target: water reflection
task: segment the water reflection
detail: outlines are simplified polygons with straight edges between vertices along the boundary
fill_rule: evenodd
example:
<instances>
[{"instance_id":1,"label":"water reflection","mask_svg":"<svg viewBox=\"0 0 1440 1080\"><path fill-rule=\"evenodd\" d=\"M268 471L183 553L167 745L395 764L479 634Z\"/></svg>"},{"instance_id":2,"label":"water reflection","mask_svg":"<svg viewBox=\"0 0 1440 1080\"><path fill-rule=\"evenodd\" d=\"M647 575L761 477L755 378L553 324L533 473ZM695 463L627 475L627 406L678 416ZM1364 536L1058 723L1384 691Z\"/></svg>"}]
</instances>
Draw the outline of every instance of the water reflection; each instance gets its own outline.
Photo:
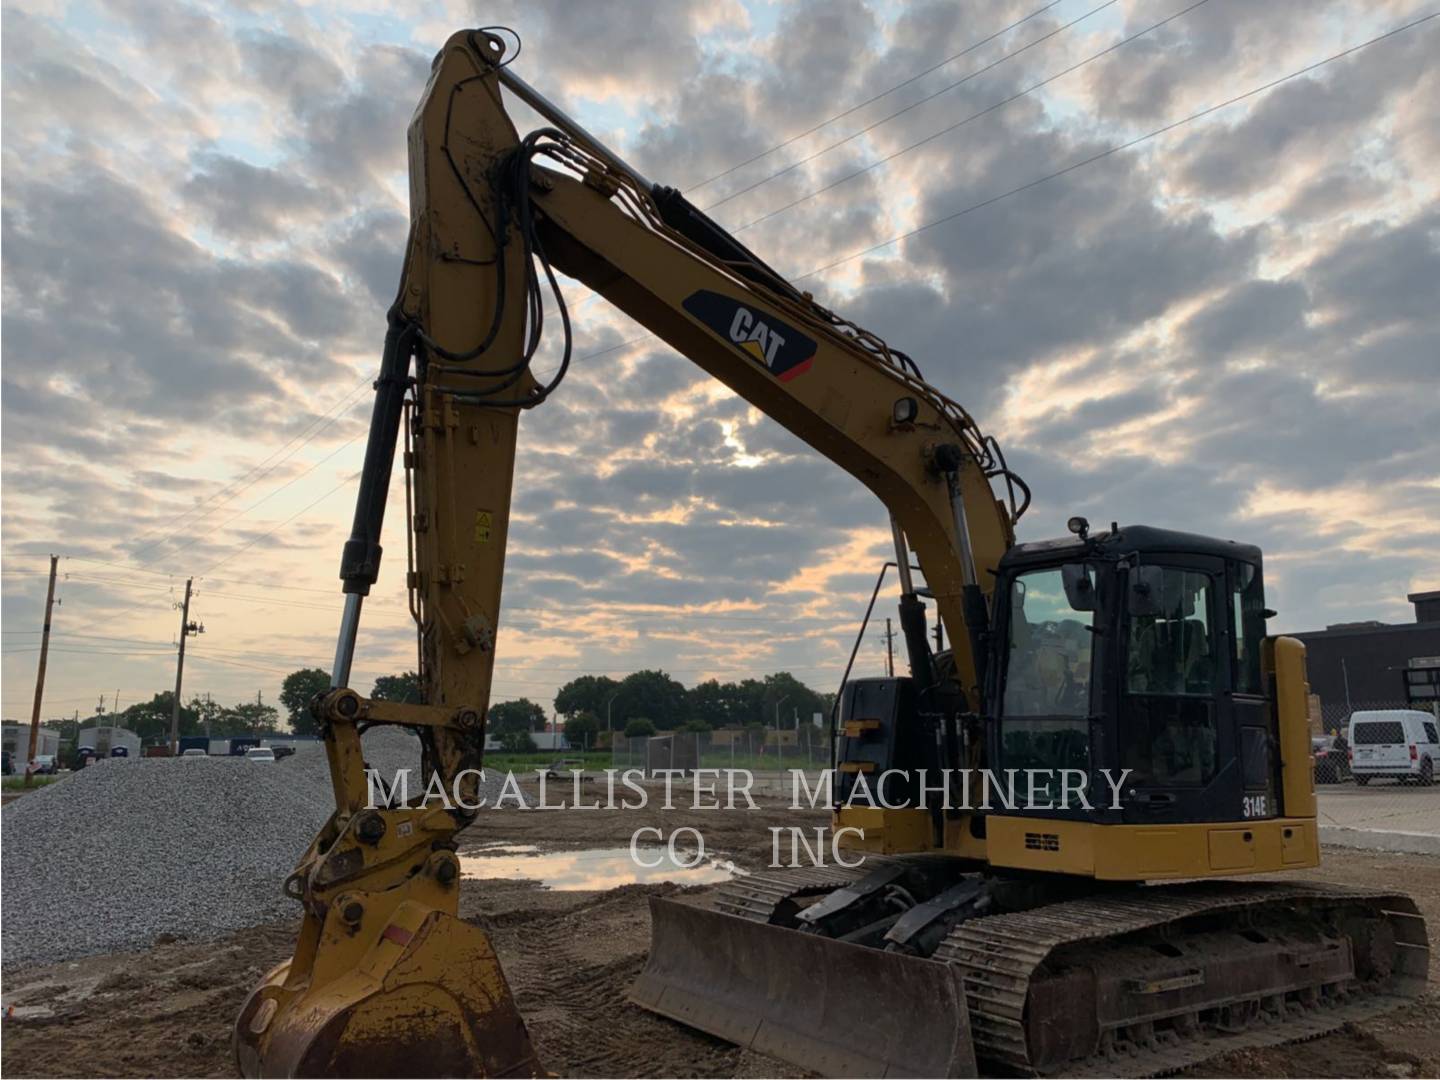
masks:
<instances>
[{"instance_id":1,"label":"water reflection","mask_svg":"<svg viewBox=\"0 0 1440 1080\"><path fill-rule=\"evenodd\" d=\"M532 845L493 845L459 856L463 876L472 879L523 879L539 881L543 887L559 890L606 890L628 884L671 882L689 885L718 883L733 877L739 872L731 861L708 856L695 866L681 865L694 861L694 852L678 851L678 860L671 859L668 849L661 847L641 847L636 851L644 866L633 860L628 847L537 853Z\"/></svg>"}]
</instances>

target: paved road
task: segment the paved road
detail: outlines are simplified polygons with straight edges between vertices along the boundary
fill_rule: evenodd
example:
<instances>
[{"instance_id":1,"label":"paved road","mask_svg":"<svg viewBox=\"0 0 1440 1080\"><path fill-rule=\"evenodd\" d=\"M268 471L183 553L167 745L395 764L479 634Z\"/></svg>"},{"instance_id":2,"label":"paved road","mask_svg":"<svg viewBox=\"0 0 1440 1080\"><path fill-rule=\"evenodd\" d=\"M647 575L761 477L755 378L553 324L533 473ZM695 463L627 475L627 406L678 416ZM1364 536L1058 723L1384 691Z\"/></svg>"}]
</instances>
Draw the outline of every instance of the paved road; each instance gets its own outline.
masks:
<instances>
[{"instance_id":1,"label":"paved road","mask_svg":"<svg viewBox=\"0 0 1440 1080\"><path fill-rule=\"evenodd\" d=\"M1440 785L1425 788L1377 779L1364 788L1353 784L1321 785L1317 788L1320 825L1354 829L1409 833L1423 833L1440 836Z\"/></svg>"}]
</instances>

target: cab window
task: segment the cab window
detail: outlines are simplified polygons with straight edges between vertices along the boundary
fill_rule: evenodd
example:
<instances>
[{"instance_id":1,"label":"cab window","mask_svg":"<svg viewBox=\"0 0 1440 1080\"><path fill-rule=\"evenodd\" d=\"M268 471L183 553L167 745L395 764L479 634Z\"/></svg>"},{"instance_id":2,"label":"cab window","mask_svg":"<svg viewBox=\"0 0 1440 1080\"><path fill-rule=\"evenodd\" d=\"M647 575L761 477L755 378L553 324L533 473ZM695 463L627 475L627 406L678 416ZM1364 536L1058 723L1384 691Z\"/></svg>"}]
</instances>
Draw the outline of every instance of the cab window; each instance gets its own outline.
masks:
<instances>
[{"instance_id":1,"label":"cab window","mask_svg":"<svg viewBox=\"0 0 1440 1080\"><path fill-rule=\"evenodd\" d=\"M1204 572L1142 564L1129 571L1126 606L1125 734L1121 747L1121 764L1132 771L1137 786L1204 786L1217 772L1218 737L1213 699L1217 686L1216 637L1212 614L1213 578Z\"/></svg>"},{"instance_id":2,"label":"cab window","mask_svg":"<svg viewBox=\"0 0 1440 1080\"><path fill-rule=\"evenodd\" d=\"M1126 689L1132 693L1212 696L1217 685L1213 627L1210 619L1212 580L1206 573L1167 567L1139 566L1131 571L1127 608L1129 620L1126 673Z\"/></svg>"},{"instance_id":3,"label":"cab window","mask_svg":"<svg viewBox=\"0 0 1440 1080\"><path fill-rule=\"evenodd\" d=\"M1031 571L1020 575L1011 584L1003 709L1005 717L1086 717L1089 713L1094 610L1094 580L1092 568L1084 564Z\"/></svg>"},{"instance_id":4,"label":"cab window","mask_svg":"<svg viewBox=\"0 0 1440 1080\"><path fill-rule=\"evenodd\" d=\"M1262 694L1261 667L1261 645L1265 632L1262 578L1256 566L1244 562L1233 564L1232 581L1232 595L1234 688L1238 693Z\"/></svg>"}]
</instances>

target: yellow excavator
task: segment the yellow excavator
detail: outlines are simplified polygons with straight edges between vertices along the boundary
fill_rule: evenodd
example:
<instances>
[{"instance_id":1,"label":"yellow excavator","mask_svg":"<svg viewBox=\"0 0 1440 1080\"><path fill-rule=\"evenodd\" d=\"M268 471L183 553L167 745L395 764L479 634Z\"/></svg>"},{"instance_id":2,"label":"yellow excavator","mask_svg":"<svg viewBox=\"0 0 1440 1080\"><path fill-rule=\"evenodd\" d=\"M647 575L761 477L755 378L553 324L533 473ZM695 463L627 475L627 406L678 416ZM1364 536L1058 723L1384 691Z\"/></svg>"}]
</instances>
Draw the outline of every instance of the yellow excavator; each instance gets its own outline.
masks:
<instances>
[{"instance_id":1,"label":"yellow excavator","mask_svg":"<svg viewBox=\"0 0 1440 1080\"><path fill-rule=\"evenodd\" d=\"M441 50L409 130L412 225L384 349L352 535L342 556L344 607L330 690L315 700L333 778L335 812L284 884L304 910L294 957L268 974L236 1019L236 1060L244 1076L544 1074L487 935L458 918L457 834L474 815L418 799L369 798L360 735L371 725L400 725L419 734L424 773L474 803L497 640L518 420L557 389L571 361L569 317L555 272L578 279L867 486L889 510L908 676L847 679L833 715L833 818L845 863L777 869L728 882L710 904L655 900L650 958L632 998L654 1012L825 1075L1158 1074L1223 1051L1312 1036L1422 992L1427 973L1427 929L1412 900L1391 891L1219 879L1319 865L1303 645L1267 635L1261 552L1248 545L1138 525L1093 531L1078 517L1062 539L1016 544L1014 529L1030 498L996 443L907 356L799 291L673 189L650 183L513 72L505 33L493 28L456 33ZM347 686L363 599L377 578L387 489L403 435L409 589L425 703L366 700ZM564 334L553 375L542 383L532 372L548 314ZM521 138L506 113L502 87L550 123ZM949 638L949 649L930 645L928 600ZM1003 780L1040 776L1017 795ZM984 795L960 787L989 775Z\"/></svg>"}]
</instances>

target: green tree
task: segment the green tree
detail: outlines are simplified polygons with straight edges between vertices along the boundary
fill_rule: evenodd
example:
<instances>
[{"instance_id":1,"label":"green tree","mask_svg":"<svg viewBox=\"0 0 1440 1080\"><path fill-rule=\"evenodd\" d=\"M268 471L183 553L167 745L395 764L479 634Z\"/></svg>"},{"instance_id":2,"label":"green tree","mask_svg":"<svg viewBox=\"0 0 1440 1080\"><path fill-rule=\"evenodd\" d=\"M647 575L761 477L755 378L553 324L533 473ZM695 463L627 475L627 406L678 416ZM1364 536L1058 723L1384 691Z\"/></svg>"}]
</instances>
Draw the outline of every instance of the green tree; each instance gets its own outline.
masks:
<instances>
[{"instance_id":1,"label":"green tree","mask_svg":"<svg viewBox=\"0 0 1440 1080\"><path fill-rule=\"evenodd\" d=\"M554 703L555 711L568 718L587 711L597 717L604 717L607 705L621 685L607 676L583 675L561 686Z\"/></svg>"},{"instance_id":2,"label":"green tree","mask_svg":"<svg viewBox=\"0 0 1440 1080\"><path fill-rule=\"evenodd\" d=\"M544 729L546 715L542 707L526 698L521 698L516 700L491 704L487 719L487 726L489 733L499 737L511 732L530 732Z\"/></svg>"},{"instance_id":3,"label":"green tree","mask_svg":"<svg viewBox=\"0 0 1440 1080\"><path fill-rule=\"evenodd\" d=\"M423 704L423 693L417 673L413 671L407 671L401 674L382 676L376 679L371 696L375 700L414 704Z\"/></svg>"},{"instance_id":4,"label":"green tree","mask_svg":"<svg viewBox=\"0 0 1440 1080\"><path fill-rule=\"evenodd\" d=\"M268 736L277 733L279 728L279 714L276 707L257 702L242 703L225 710L223 721L227 728L227 734L234 734Z\"/></svg>"},{"instance_id":5,"label":"green tree","mask_svg":"<svg viewBox=\"0 0 1440 1080\"><path fill-rule=\"evenodd\" d=\"M722 684L713 678L695 686L687 692L688 711L693 719L703 721L712 729L725 727L733 722L737 701L735 683Z\"/></svg>"},{"instance_id":6,"label":"green tree","mask_svg":"<svg viewBox=\"0 0 1440 1080\"><path fill-rule=\"evenodd\" d=\"M172 720L174 697L173 691L164 691L154 695L150 701L132 705L121 713L119 719L120 726L132 731L141 737L142 741L149 743L168 739ZM192 708L181 706L179 720L179 733L182 736L198 732L198 715Z\"/></svg>"},{"instance_id":7,"label":"green tree","mask_svg":"<svg viewBox=\"0 0 1440 1080\"><path fill-rule=\"evenodd\" d=\"M583 747L594 748L597 744L597 738L602 726L597 717L587 711L579 711L565 720L563 728L566 737L572 747Z\"/></svg>"},{"instance_id":8,"label":"green tree","mask_svg":"<svg viewBox=\"0 0 1440 1080\"><path fill-rule=\"evenodd\" d=\"M196 696L190 700L187 707L196 714L197 727L202 734L208 730L216 735L225 733L223 717L226 711L223 706L207 698Z\"/></svg>"},{"instance_id":9,"label":"green tree","mask_svg":"<svg viewBox=\"0 0 1440 1080\"><path fill-rule=\"evenodd\" d=\"M615 724L638 717L649 719L661 730L673 730L688 718L688 704L685 686L661 670L641 670L628 675L621 683L614 706Z\"/></svg>"},{"instance_id":10,"label":"green tree","mask_svg":"<svg viewBox=\"0 0 1440 1080\"><path fill-rule=\"evenodd\" d=\"M522 730L511 730L503 733L500 737L500 744L503 751L510 753L533 753L537 751L537 747L529 732Z\"/></svg>"},{"instance_id":11,"label":"green tree","mask_svg":"<svg viewBox=\"0 0 1440 1080\"><path fill-rule=\"evenodd\" d=\"M794 728L798 717L800 728L809 725L815 712L825 713L826 709L826 698L802 683L788 672L779 672L767 676L764 682L763 706L765 710L762 720L767 726L774 726L776 719L776 707L779 706L779 724L781 728Z\"/></svg>"},{"instance_id":12,"label":"green tree","mask_svg":"<svg viewBox=\"0 0 1440 1080\"><path fill-rule=\"evenodd\" d=\"M282 684L280 701L287 711L290 728L295 734L310 735L319 734L319 725L309 711L310 701L318 694L330 688L330 675L322 669L307 668L295 671L286 677Z\"/></svg>"},{"instance_id":13,"label":"green tree","mask_svg":"<svg viewBox=\"0 0 1440 1080\"><path fill-rule=\"evenodd\" d=\"M712 730L709 724L700 719L691 719L682 724L679 729L680 731L694 733L708 733Z\"/></svg>"},{"instance_id":14,"label":"green tree","mask_svg":"<svg viewBox=\"0 0 1440 1080\"><path fill-rule=\"evenodd\" d=\"M751 678L732 684L734 718L747 726L753 723L768 724L765 714L766 688L765 682Z\"/></svg>"},{"instance_id":15,"label":"green tree","mask_svg":"<svg viewBox=\"0 0 1440 1080\"><path fill-rule=\"evenodd\" d=\"M656 726L649 719L641 717L629 720L626 725L624 731L626 738L638 738L656 735Z\"/></svg>"}]
</instances>

